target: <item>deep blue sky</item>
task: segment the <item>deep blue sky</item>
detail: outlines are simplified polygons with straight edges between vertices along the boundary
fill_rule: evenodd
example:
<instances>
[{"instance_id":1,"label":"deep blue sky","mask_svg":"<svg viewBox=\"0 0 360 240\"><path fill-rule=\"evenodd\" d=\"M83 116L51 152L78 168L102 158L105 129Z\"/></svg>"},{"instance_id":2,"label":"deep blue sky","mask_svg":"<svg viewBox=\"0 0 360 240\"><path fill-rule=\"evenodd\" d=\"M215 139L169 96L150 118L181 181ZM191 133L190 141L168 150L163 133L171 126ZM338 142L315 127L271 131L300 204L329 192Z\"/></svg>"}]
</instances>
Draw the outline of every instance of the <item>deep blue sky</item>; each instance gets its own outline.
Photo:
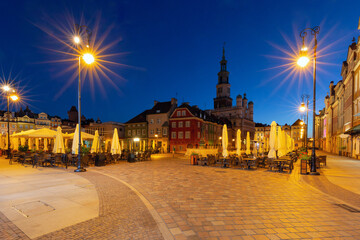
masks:
<instances>
[{"instance_id":1,"label":"deep blue sky","mask_svg":"<svg viewBox=\"0 0 360 240\"><path fill-rule=\"evenodd\" d=\"M106 94L100 93L96 84L93 95L89 83L84 84L82 110L86 117L99 118L104 121L116 121L125 122L137 114L152 106L154 100L167 101L172 97L177 97L180 103L184 101L205 109L212 108L222 51L223 42L226 42L226 56L230 73L231 95L235 101L237 94L247 93L247 98L254 102L254 118L256 122L270 123L274 120L281 124L294 122L301 115L296 111L303 93L312 94L312 82L310 75L305 78L294 75L284 81L287 74L277 76L284 68L269 69L290 62L273 57L287 57L275 45L291 52L290 43L297 47L295 42L300 40L298 35L303 28L320 25L319 50L326 48L321 61L331 63L327 65L319 64L317 92L318 109L324 106L323 102L330 81L340 81L341 62L346 59L347 49L353 37L359 35L358 28L360 1L303 1L238 1L234 0L212 1L97 1L93 0L79 1L0 1L0 28L2 32L0 39L0 64L6 75L11 71L14 75L18 75L29 99L28 103L34 111L67 117L66 113L72 105L77 105L77 86L74 82L60 97L54 98L58 92L70 78L71 74L59 74L69 66L65 63L45 63L62 57L43 48L61 49L50 36L35 25L49 29L55 34L61 35L50 21L65 22L69 13L79 22L81 14L91 28L95 17L101 14L99 35L105 32L111 24L112 30L105 40L105 45L115 39L122 38L120 42L109 49L108 53L129 53L110 60L136 67L132 68L113 66L107 66L126 79L126 82L111 75L112 80L119 86L121 92L117 91L102 78L102 85L106 90Z\"/></svg>"}]
</instances>

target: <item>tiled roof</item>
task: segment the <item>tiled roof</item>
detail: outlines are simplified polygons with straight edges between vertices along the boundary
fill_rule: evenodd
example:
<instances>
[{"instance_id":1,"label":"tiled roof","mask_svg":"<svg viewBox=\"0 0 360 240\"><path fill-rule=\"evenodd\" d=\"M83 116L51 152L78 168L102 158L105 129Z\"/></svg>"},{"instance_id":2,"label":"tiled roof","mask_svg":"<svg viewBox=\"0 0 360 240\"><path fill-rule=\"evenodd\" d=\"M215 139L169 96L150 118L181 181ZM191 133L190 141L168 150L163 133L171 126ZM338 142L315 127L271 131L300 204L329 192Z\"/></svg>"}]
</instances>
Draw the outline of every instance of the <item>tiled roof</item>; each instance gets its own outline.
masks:
<instances>
[{"instance_id":1,"label":"tiled roof","mask_svg":"<svg viewBox=\"0 0 360 240\"><path fill-rule=\"evenodd\" d=\"M136 123L147 122L146 117L146 116L150 110L145 110L145 111L141 113L133 118L126 122L126 124L132 123Z\"/></svg>"}]
</instances>

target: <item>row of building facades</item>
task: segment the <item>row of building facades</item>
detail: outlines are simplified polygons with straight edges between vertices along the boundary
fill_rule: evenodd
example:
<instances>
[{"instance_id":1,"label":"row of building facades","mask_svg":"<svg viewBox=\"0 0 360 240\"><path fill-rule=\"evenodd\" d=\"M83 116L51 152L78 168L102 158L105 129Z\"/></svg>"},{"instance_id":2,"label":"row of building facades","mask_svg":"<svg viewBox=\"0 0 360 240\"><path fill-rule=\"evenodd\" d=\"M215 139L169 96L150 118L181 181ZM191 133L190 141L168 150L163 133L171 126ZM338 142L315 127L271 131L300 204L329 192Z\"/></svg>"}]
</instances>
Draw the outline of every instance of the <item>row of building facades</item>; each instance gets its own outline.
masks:
<instances>
[{"instance_id":1,"label":"row of building facades","mask_svg":"<svg viewBox=\"0 0 360 240\"><path fill-rule=\"evenodd\" d=\"M117 128L123 148L134 150L156 149L162 152L184 152L188 148L218 148L221 144L222 129L224 124L227 124L229 148L235 147L236 130L241 129L241 139L245 139L249 131L251 140L265 141L269 137L270 125L255 124L253 120L254 110L254 104L246 98L246 94L237 95L234 107L233 100L230 96L229 72L227 70L227 61L225 57L225 52L223 48L223 54L220 64L220 70L218 74L218 81L216 87L216 96L213 100L215 108L207 110L202 110L197 106L185 102L178 105L177 99L173 98L169 101L163 102L154 101L153 107L142 112L125 123L95 121L81 116L82 130L93 135L97 129L108 150L113 136L114 129ZM63 132L74 132L78 119L78 111L74 105L68 112L68 119L62 119L57 116L50 116L44 112L37 114L32 112L27 106L25 110L10 113L10 134L27 130L43 128L57 129L58 125L62 127ZM285 125L281 127L295 140L295 146L302 146L304 127L298 119L293 125ZM7 112L3 111L0 117L0 131L3 135L7 133Z\"/></svg>"},{"instance_id":2,"label":"row of building facades","mask_svg":"<svg viewBox=\"0 0 360 240\"><path fill-rule=\"evenodd\" d=\"M339 154L346 156L358 158L360 154L360 70L360 63L359 59L360 55L360 37L357 39L353 38L352 42L348 48L346 60L342 64L341 73L340 71L341 78L335 85L333 81L330 82L328 95L325 98L325 106L315 117L315 142L317 147L328 152ZM358 28L360 31L360 23Z\"/></svg>"}]
</instances>

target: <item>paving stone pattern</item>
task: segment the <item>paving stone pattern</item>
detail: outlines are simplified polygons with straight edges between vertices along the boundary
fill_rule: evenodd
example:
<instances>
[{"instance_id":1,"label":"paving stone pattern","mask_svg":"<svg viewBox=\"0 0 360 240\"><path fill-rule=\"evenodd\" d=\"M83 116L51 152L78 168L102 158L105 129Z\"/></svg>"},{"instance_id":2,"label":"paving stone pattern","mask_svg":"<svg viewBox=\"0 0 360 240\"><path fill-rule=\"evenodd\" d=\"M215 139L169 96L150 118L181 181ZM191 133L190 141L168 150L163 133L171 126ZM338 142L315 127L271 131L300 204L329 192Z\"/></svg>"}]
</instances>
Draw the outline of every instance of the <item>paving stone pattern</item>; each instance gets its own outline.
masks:
<instances>
[{"instance_id":1,"label":"paving stone pattern","mask_svg":"<svg viewBox=\"0 0 360 240\"><path fill-rule=\"evenodd\" d=\"M176 239L360 239L360 213L352 213L335 205L333 198L312 189L307 184L298 182L298 170L291 174L272 172L260 169L253 171L247 170L194 166L189 165L188 159L167 159L159 158L149 162L129 163L97 168L97 170L114 176L132 185L148 199L163 219Z\"/></svg>"},{"instance_id":2,"label":"paving stone pattern","mask_svg":"<svg viewBox=\"0 0 360 240\"><path fill-rule=\"evenodd\" d=\"M40 237L37 239L57 239L61 240L66 239L68 240L73 239L163 239L156 223L145 206L136 194L123 184L108 177L94 172L78 173L86 178L96 186L100 204L99 209L99 217L86 221Z\"/></svg>"}]
</instances>

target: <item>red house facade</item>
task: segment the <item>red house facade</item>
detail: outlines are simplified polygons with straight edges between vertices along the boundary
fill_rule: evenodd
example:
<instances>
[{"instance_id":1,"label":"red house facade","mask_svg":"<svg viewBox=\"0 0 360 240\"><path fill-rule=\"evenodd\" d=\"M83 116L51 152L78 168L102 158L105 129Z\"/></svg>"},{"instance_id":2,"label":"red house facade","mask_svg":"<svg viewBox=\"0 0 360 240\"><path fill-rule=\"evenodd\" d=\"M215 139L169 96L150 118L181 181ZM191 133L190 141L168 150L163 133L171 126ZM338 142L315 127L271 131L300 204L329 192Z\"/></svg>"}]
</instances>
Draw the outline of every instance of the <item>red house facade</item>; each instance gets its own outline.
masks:
<instances>
[{"instance_id":1,"label":"red house facade","mask_svg":"<svg viewBox=\"0 0 360 240\"><path fill-rule=\"evenodd\" d=\"M170 139L170 147L171 151L186 151L187 148L196 148L200 146L209 147L215 147L219 145L221 140L219 138L222 133L222 125L219 121L219 119L212 115L211 115L195 106L191 106L186 103L184 103L176 109L174 111L170 117L169 121Z\"/></svg>"}]
</instances>

